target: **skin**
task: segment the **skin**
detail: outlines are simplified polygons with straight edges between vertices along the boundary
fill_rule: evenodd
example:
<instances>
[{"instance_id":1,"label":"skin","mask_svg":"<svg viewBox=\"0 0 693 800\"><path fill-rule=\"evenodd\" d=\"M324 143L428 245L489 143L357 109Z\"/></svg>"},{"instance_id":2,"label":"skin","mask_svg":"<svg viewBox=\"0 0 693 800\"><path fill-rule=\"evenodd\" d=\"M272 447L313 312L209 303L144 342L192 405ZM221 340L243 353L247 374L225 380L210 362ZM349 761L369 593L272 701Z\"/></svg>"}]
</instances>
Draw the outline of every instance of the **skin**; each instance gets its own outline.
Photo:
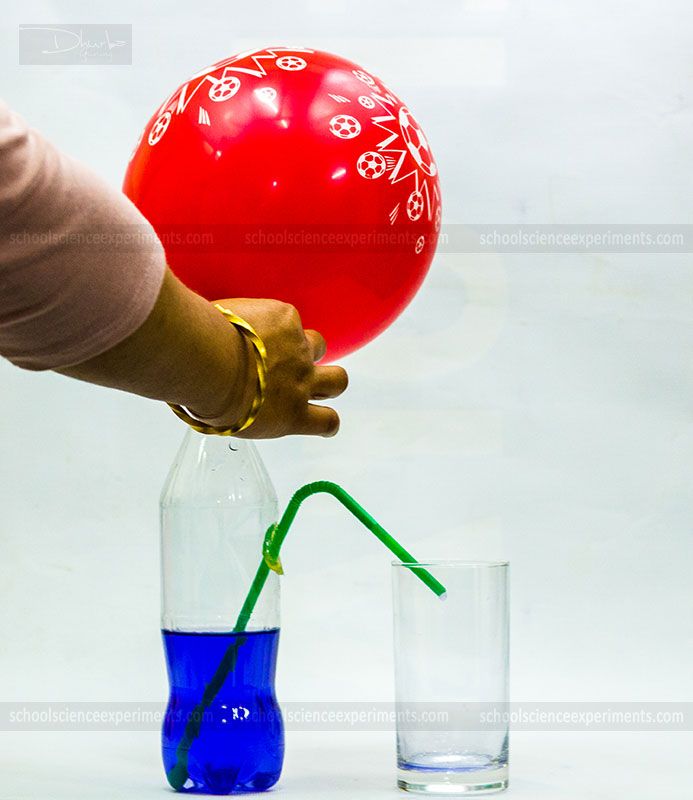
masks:
<instances>
[{"instance_id":1,"label":"skin","mask_svg":"<svg viewBox=\"0 0 693 800\"><path fill-rule=\"evenodd\" d=\"M243 418L251 404L257 388L257 374L250 344L212 305L183 285L169 270L166 274L156 303L148 318L133 334L106 352L80 364L58 370L62 374L93 383L184 406L198 419L215 426L229 426ZM334 436L339 430L339 416L333 408L310 402L339 397L348 386L347 372L340 366L320 366L316 364L325 353L325 341L318 332L303 329L299 314L292 305L269 299L223 298L218 301L251 324L263 340L267 350L267 385L265 401L255 422L238 436L251 439L274 438L293 434Z\"/></svg>"}]
</instances>

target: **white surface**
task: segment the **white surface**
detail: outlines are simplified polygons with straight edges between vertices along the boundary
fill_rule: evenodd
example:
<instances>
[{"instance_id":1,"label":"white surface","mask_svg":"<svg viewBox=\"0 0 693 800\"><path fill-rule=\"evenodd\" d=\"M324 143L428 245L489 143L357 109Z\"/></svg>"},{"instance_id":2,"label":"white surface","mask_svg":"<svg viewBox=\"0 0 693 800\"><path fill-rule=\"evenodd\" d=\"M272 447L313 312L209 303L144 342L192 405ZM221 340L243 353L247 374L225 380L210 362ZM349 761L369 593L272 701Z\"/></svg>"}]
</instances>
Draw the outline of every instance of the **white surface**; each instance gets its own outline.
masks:
<instances>
[{"instance_id":1,"label":"white surface","mask_svg":"<svg viewBox=\"0 0 693 800\"><path fill-rule=\"evenodd\" d=\"M282 500L307 479L330 478L341 482L420 557L508 558L512 564L512 693L515 700L690 700L693 617L691 520L693 289L690 255L449 255L438 258L417 301L386 336L349 360L352 384L342 403L343 430L337 440L269 442L261 448ZM0 92L35 125L117 185L139 130L163 96L201 66L253 44L288 42L334 49L371 68L407 100L428 132L444 180L445 223L689 223L693 211L690 76L693 7L685 0L647 4L536 0L444 0L432 6L386 2L143 3L125 0L116 6L28 1L5 9L0 40ZM179 421L157 404L0 364L0 503L0 700L163 700L165 676L158 632L157 496L182 434ZM392 699L388 557L328 499L317 499L304 512L286 548L279 693L284 700ZM512 793L519 797L690 797L690 738L659 733L518 735L512 739ZM134 797L163 792L156 734L4 734L0 756L0 798ZM282 791L298 796L393 793L392 741L371 747L351 738L344 751L326 735L290 742ZM135 62L131 68L18 68L16 50L18 23L107 21L133 22Z\"/></svg>"},{"instance_id":2,"label":"white surface","mask_svg":"<svg viewBox=\"0 0 693 800\"><path fill-rule=\"evenodd\" d=\"M614 734L523 734L514 736L509 790L496 796L522 800L609 800L634 797L657 797L663 800L690 798L690 754L693 738L690 734L661 734L654 740L637 733ZM51 733L28 733L16 738L1 735L4 771L0 795L5 800L137 800L175 796L167 787L158 764L158 736L153 733L104 733L93 735L72 732L58 735ZM296 733L289 739L283 775L270 796L310 800L327 796L348 800L360 798L403 798L407 795L395 787L394 745L391 734L322 733ZM5 769L5 758L13 769Z\"/></svg>"}]
</instances>

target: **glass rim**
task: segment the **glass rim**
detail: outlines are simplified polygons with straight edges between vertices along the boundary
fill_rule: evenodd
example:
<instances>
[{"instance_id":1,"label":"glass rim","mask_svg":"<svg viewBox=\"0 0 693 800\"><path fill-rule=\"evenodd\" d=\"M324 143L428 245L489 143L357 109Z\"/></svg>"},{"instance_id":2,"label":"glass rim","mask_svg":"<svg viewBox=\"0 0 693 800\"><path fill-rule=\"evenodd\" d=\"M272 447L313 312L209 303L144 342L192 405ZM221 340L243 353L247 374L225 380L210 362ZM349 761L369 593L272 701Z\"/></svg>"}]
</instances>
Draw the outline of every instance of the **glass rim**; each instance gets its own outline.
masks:
<instances>
[{"instance_id":1,"label":"glass rim","mask_svg":"<svg viewBox=\"0 0 693 800\"><path fill-rule=\"evenodd\" d=\"M455 567L478 568L492 568L509 567L510 561L490 560L486 561L480 560L444 559L430 559L419 561L401 561L395 560L391 561L391 566L408 568L417 567Z\"/></svg>"}]
</instances>

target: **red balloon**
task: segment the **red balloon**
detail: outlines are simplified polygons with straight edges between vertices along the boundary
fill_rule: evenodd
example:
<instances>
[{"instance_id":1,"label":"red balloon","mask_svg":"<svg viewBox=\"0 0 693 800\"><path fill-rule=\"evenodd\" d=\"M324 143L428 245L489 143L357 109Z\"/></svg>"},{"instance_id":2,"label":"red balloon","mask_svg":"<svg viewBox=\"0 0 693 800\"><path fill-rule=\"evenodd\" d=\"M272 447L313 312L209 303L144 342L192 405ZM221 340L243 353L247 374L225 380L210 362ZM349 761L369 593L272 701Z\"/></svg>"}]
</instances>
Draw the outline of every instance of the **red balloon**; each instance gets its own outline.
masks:
<instances>
[{"instance_id":1,"label":"red balloon","mask_svg":"<svg viewBox=\"0 0 693 800\"><path fill-rule=\"evenodd\" d=\"M276 47L236 55L205 69L178 88L156 111L136 146L125 176L124 190L153 225L164 244L170 267L184 283L209 300L232 297L272 297L296 305L305 327L319 330L328 342L328 360L345 355L377 336L401 313L421 285L434 254L441 217L441 197L436 165L424 134L409 110L380 80L350 61L327 53L301 48Z\"/></svg>"}]
</instances>

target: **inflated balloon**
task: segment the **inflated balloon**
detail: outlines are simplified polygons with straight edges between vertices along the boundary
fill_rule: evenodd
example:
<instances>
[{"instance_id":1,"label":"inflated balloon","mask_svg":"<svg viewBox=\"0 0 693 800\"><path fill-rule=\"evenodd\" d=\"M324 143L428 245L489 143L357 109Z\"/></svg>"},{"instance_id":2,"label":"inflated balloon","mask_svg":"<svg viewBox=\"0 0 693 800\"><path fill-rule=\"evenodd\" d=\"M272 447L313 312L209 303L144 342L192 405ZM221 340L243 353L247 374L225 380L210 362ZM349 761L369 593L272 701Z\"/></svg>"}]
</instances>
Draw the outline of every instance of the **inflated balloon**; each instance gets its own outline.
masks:
<instances>
[{"instance_id":1,"label":"inflated balloon","mask_svg":"<svg viewBox=\"0 0 693 800\"><path fill-rule=\"evenodd\" d=\"M424 278L435 251L441 215L441 197L436 165L424 134L409 110L379 79L349 61L327 53L301 48L275 47L232 56L200 72L176 90L153 115L135 149L125 177L124 190L153 225L164 244L171 269L188 286L210 300L231 297L271 297L296 305L305 327L317 329L327 338L329 359L353 351L382 332L410 302Z\"/></svg>"}]
</instances>

